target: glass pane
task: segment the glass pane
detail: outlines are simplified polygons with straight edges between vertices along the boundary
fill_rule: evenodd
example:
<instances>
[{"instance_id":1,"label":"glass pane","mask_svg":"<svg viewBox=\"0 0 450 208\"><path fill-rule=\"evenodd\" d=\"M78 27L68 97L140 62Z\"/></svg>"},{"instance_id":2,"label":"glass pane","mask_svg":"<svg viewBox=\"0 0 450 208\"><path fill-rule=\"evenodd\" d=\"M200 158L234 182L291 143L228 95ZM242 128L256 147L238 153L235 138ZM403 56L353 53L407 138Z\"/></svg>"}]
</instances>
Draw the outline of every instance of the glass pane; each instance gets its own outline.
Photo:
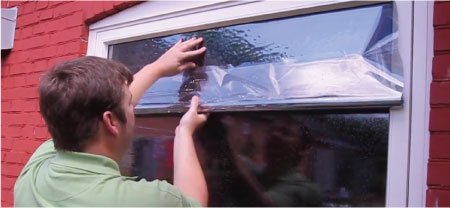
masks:
<instances>
[{"instance_id":1,"label":"glass pane","mask_svg":"<svg viewBox=\"0 0 450 208\"><path fill-rule=\"evenodd\" d=\"M198 60L193 60L204 65L195 70L173 77L161 79L149 89L137 107L138 113L140 109L151 109L147 112L157 112L179 111L187 104L193 94L199 94L205 105L217 110L244 110L255 107L261 109L272 104L299 107L311 106L360 105L395 105L401 103L402 81L402 70L396 44L398 34L396 29L392 3L306 15L229 26L147 39L110 46L110 58L122 62L135 73L146 64L154 61L179 39L186 39L194 36L203 37L208 50L203 64Z\"/></svg>"},{"instance_id":2,"label":"glass pane","mask_svg":"<svg viewBox=\"0 0 450 208\"><path fill-rule=\"evenodd\" d=\"M195 143L198 156L207 181L209 192L209 206L380 206L385 206L389 114L385 111L311 112L291 111L289 112L256 112L212 113L208 121L195 135ZM124 173L139 176L149 180L158 179L173 181L173 144L174 130L180 119L178 114L164 115L138 116L136 122L136 138L126 160L121 164Z\"/></svg>"}]
</instances>

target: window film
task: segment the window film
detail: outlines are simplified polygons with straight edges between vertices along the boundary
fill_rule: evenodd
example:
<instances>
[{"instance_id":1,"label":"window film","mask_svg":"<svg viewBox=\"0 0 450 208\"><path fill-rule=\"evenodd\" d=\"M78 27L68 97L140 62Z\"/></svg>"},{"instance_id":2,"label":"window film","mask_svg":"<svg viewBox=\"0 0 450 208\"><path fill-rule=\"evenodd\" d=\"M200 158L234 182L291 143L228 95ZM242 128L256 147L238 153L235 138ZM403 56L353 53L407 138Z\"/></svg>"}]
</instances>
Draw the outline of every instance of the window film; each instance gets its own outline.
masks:
<instances>
[{"instance_id":1,"label":"window film","mask_svg":"<svg viewBox=\"0 0 450 208\"><path fill-rule=\"evenodd\" d=\"M402 68L397 49L398 33L392 3L386 3L377 5L269 20L191 32L112 45L109 49L109 57L123 63L135 73L146 64L154 61L178 40L195 36L205 38L204 42L208 49L201 67L173 77L163 78L156 82L146 93L136 108L136 113L174 112L183 111L193 95L199 94L204 106L208 106L215 111L227 111L299 108L317 108L335 106L385 106L400 105L403 87Z\"/></svg>"},{"instance_id":2,"label":"window film","mask_svg":"<svg viewBox=\"0 0 450 208\"><path fill-rule=\"evenodd\" d=\"M212 113L206 124L199 130L194 139L197 153L208 184L209 194L209 206L281 206L288 207L311 206L385 206L389 115L387 111L361 110L341 111L334 111L242 112ZM124 174L135 175L148 180L163 179L173 183L173 141L175 128L181 116L177 114L137 116L134 142L126 161L121 164Z\"/></svg>"}]
</instances>

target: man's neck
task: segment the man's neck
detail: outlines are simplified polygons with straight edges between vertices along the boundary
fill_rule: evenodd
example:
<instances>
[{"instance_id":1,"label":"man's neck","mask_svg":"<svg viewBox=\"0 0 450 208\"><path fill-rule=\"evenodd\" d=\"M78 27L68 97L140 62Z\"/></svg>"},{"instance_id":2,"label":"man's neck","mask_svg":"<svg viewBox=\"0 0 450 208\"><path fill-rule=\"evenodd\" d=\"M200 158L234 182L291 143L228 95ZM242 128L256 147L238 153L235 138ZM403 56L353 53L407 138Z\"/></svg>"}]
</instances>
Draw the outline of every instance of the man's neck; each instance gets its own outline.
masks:
<instances>
[{"instance_id":1,"label":"man's neck","mask_svg":"<svg viewBox=\"0 0 450 208\"><path fill-rule=\"evenodd\" d=\"M114 153L117 152L113 150L113 146L110 144L106 144L106 142L104 142L104 139L95 139L95 140L88 144L83 150L83 152L89 153L92 154L101 155L109 158L113 160L117 163L119 164L120 160L121 157L117 154Z\"/></svg>"}]
</instances>

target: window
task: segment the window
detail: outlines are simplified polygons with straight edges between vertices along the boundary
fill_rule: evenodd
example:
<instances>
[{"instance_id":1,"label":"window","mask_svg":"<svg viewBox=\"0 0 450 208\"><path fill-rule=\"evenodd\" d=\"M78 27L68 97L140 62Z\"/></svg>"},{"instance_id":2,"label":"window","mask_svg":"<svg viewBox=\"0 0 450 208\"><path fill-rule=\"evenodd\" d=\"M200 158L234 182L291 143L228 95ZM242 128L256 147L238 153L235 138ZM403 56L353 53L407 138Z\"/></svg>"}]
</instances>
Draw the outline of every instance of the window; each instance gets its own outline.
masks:
<instances>
[{"instance_id":1,"label":"window","mask_svg":"<svg viewBox=\"0 0 450 208\"><path fill-rule=\"evenodd\" d=\"M153 60L178 38L196 35L212 37L206 43L209 49L204 67L196 74L189 74L158 81L137 108L136 144L124 164L124 172L135 174L151 179L155 177L171 180L170 160L173 131L186 102L193 93L198 93L215 112L205 128L197 136L197 146L210 188L211 206L261 206L261 196L267 196L281 206L300 206L294 203L314 203L314 200L298 202L292 199L301 199L305 192L310 194L324 205L379 206L405 206L413 201L412 196L409 167L412 119L410 115L411 54L412 2L399 2L384 4L364 2L148 2L138 7L95 24L90 27L89 54L112 58L123 62L133 70L139 69L141 65ZM296 81L293 77L304 77L304 73L313 73L316 78L324 70L314 70L325 64L335 64L339 62L335 68L351 72L344 76L340 73L333 74L336 80L344 78L368 85L344 86L347 82L338 83L332 92L317 88L325 85L309 80ZM287 146L298 146L294 141L274 142L274 137L268 130L284 135L301 135L294 138L309 138L306 147L294 150L301 155L288 157L289 150L280 156L271 157ZM280 177L271 177L269 163L282 165L273 158L297 158L289 167L296 167L299 171L286 171L291 168L274 168L285 171ZM311 95L305 95L312 90L301 91L300 83L309 81L311 89L320 89ZM299 187L289 188L292 183L275 181L303 181ZM311 30L294 30L291 25L303 25ZM351 76L362 70L370 76ZM281 82L279 78L287 74L291 81ZM226 47L237 47L243 49L236 53ZM283 192L299 197L284 198ZM228 39L237 44L223 44ZM292 131L290 127L303 129L303 131ZM229 86L223 88L227 76ZM145 10L148 16L138 16ZM267 31L267 25L274 29ZM351 95L349 89L355 89Z\"/></svg>"}]
</instances>

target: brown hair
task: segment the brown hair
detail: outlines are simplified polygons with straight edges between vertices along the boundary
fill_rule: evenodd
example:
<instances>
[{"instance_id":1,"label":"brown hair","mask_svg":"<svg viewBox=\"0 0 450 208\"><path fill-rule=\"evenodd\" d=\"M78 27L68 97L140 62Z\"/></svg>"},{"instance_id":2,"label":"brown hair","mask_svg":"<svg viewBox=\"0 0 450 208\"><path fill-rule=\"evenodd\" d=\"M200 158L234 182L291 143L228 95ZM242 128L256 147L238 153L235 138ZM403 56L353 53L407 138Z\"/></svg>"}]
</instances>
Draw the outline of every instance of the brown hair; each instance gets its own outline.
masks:
<instances>
[{"instance_id":1,"label":"brown hair","mask_svg":"<svg viewBox=\"0 0 450 208\"><path fill-rule=\"evenodd\" d=\"M40 110L48 126L49 131L53 138L56 149L71 151L82 151L84 146L98 131L98 124L102 119L103 112L110 110L117 116L120 121L126 123L126 119L124 111L121 107L121 103L123 96L123 88L124 84L128 85L133 81L133 76L130 72L127 67L120 63L110 60L97 57L88 56L65 62L54 67L44 75L39 86L40 102Z\"/></svg>"}]
</instances>

